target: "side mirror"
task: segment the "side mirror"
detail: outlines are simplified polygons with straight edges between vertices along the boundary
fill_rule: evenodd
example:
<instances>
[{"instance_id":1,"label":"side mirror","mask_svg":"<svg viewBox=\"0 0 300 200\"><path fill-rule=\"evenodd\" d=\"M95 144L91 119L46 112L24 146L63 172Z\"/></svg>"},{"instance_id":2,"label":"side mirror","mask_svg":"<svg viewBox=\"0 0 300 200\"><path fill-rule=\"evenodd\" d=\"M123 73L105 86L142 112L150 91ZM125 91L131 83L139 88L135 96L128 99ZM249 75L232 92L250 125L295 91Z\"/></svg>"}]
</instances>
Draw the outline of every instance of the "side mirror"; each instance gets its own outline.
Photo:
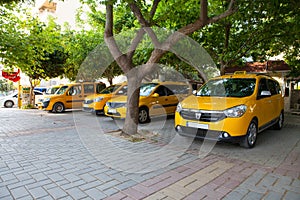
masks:
<instances>
[{"instance_id":1,"label":"side mirror","mask_svg":"<svg viewBox=\"0 0 300 200\"><path fill-rule=\"evenodd\" d=\"M196 95L197 91L198 90L193 90L192 93L194 95Z\"/></svg>"},{"instance_id":2,"label":"side mirror","mask_svg":"<svg viewBox=\"0 0 300 200\"><path fill-rule=\"evenodd\" d=\"M262 91L260 95L260 96L264 97L271 96L271 92L269 91Z\"/></svg>"},{"instance_id":3,"label":"side mirror","mask_svg":"<svg viewBox=\"0 0 300 200\"><path fill-rule=\"evenodd\" d=\"M159 94L158 93L155 93L151 96L155 98L159 97Z\"/></svg>"}]
</instances>

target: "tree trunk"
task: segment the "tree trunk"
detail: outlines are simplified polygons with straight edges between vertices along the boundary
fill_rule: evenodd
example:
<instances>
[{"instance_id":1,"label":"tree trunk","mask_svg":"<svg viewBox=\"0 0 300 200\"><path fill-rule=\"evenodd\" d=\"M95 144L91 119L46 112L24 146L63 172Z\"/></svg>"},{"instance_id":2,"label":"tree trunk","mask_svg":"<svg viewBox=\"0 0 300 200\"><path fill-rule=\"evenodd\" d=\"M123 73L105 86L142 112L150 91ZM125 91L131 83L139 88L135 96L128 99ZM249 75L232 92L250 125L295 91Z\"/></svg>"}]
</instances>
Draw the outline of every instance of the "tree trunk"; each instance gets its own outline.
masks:
<instances>
[{"instance_id":1,"label":"tree trunk","mask_svg":"<svg viewBox=\"0 0 300 200\"><path fill-rule=\"evenodd\" d=\"M138 130L138 119L139 105L140 89L141 80L138 79L136 73L132 73L132 71L138 71L136 70L132 70L126 75L127 77L128 86L127 97L127 105L126 116L124 125L123 129L123 133L129 135L136 134Z\"/></svg>"},{"instance_id":2,"label":"tree trunk","mask_svg":"<svg viewBox=\"0 0 300 200\"><path fill-rule=\"evenodd\" d=\"M227 65L226 64L222 59L220 62L221 66L220 67L220 75L224 75L225 73L225 69Z\"/></svg>"}]
</instances>

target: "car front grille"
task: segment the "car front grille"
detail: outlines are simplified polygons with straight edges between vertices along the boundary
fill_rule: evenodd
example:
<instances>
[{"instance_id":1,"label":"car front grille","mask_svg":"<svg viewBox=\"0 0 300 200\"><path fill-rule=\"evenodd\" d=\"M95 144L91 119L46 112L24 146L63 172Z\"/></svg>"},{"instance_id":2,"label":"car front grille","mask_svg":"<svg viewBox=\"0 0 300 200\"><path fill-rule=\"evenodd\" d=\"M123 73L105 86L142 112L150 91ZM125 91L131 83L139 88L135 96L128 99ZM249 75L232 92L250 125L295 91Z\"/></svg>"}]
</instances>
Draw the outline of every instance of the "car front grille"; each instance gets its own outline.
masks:
<instances>
[{"instance_id":1,"label":"car front grille","mask_svg":"<svg viewBox=\"0 0 300 200\"><path fill-rule=\"evenodd\" d=\"M216 122L221 120L227 117L225 115L223 112L219 111L205 111L197 110L199 111L191 110L182 110L180 113L180 114L184 119L189 120L193 120L207 122Z\"/></svg>"},{"instance_id":2,"label":"car front grille","mask_svg":"<svg viewBox=\"0 0 300 200\"><path fill-rule=\"evenodd\" d=\"M84 100L84 104L90 104L94 102L93 100Z\"/></svg>"},{"instance_id":3,"label":"car front grille","mask_svg":"<svg viewBox=\"0 0 300 200\"><path fill-rule=\"evenodd\" d=\"M108 102L107 105L111 108L116 108L125 107L126 103L122 103Z\"/></svg>"}]
</instances>

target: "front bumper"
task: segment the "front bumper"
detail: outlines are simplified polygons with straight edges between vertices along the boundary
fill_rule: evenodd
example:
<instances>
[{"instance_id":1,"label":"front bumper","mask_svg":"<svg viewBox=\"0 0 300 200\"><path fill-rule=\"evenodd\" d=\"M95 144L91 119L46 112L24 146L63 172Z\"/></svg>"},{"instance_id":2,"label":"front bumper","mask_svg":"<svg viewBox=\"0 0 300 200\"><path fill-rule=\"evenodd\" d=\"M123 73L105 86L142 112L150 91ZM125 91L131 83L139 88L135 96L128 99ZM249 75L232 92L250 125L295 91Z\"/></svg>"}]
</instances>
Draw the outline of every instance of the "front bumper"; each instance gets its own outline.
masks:
<instances>
[{"instance_id":1,"label":"front bumper","mask_svg":"<svg viewBox=\"0 0 300 200\"><path fill-rule=\"evenodd\" d=\"M42 109L47 110L48 107L50 103L50 101L43 101L42 104Z\"/></svg>"},{"instance_id":2,"label":"front bumper","mask_svg":"<svg viewBox=\"0 0 300 200\"><path fill-rule=\"evenodd\" d=\"M196 138L199 139L212 140L210 141L226 142L239 143L243 138L245 136L230 136L229 133L223 131L205 130L207 129L194 128L182 126L177 125L175 128L179 135Z\"/></svg>"},{"instance_id":3,"label":"front bumper","mask_svg":"<svg viewBox=\"0 0 300 200\"><path fill-rule=\"evenodd\" d=\"M92 108L86 107L82 107L82 111L92 113L94 113L96 111Z\"/></svg>"}]
</instances>

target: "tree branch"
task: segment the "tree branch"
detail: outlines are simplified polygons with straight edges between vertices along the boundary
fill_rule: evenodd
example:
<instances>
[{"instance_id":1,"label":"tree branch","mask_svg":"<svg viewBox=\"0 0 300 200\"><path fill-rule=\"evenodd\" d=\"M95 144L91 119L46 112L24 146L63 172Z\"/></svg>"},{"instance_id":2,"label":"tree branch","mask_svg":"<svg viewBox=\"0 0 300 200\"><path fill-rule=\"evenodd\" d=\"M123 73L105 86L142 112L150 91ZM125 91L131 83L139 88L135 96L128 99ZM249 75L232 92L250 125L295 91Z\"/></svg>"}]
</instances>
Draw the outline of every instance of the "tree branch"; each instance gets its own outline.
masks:
<instances>
[{"instance_id":1,"label":"tree branch","mask_svg":"<svg viewBox=\"0 0 300 200\"><path fill-rule=\"evenodd\" d=\"M208 11L207 6L208 8L208 4L207 0L201 0L200 7L200 20L204 23L206 23L208 18Z\"/></svg>"},{"instance_id":2,"label":"tree branch","mask_svg":"<svg viewBox=\"0 0 300 200\"><path fill-rule=\"evenodd\" d=\"M150 20L151 22L156 12L158 5L159 4L161 0L154 0L150 13Z\"/></svg>"},{"instance_id":3,"label":"tree branch","mask_svg":"<svg viewBox=\"0 0 300 200\"><path fill-rule=\"evenodd\" d=\"M134 38L130 47L129 48L129 52L128 50L127 57L128 59L132 59L136 50L136 49L140 42L142 40L145 33L145 31L142 27L141 29L139 29L137 33L135 38Z\"/></svg>"},{"instance_id":4,"label":"tree branch","mask_svg":"<svg viewBox=\"0 0 300 200\"><path fill-rule=\"evenodd\" d=\"M105 43L106 43L109 49L109 50L113 57L124 72L128 72L131 69L132 65L130 61L127 57L127 56L122 53L119 48L115 40L113 32L113 6L112 2L108 2L106 6L106 19L104 37Z\"/></svg>"}]
</instances>

